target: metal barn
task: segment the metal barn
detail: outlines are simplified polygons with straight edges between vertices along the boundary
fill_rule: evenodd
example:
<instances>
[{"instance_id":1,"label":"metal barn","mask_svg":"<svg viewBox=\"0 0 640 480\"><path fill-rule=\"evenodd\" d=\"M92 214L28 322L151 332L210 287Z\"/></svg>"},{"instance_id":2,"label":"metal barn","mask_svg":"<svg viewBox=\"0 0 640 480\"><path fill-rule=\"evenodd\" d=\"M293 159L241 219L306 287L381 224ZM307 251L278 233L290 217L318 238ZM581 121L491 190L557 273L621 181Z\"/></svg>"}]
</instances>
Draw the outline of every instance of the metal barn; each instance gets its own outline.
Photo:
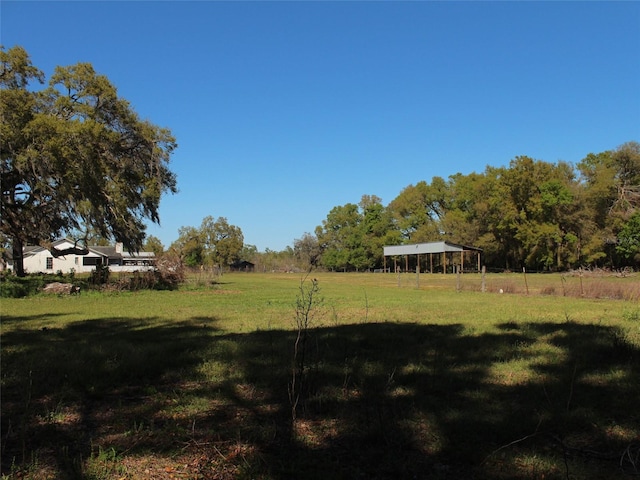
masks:
<instances>
[{"instance_id":1,"label":"metal barn","mask_svg":"<svg viewBox=\"0 0 640 480\"><path fill-rule=\"evenodd\" d=\"M428 271L433 274L434 270L446 273L449 268L451 272L455 272L455 268L459 266L462 272L465 268L465 257L467 257L467 268L477 266L477 270L480 271L481 265L481 257L482 249L475 247L460 245L445 241L439 241L404 245L390 246L384 246L384 270L387 271L387 257L392 257L394 264L394 272L403 267L399 265L398 259L404 257L404 271L410 271L410 264L418 273L421 269L421 260L428 258L427 268L422 271ZM476 257L475 262L472 261L474 256Z\"/></svg>"}]
</instances>

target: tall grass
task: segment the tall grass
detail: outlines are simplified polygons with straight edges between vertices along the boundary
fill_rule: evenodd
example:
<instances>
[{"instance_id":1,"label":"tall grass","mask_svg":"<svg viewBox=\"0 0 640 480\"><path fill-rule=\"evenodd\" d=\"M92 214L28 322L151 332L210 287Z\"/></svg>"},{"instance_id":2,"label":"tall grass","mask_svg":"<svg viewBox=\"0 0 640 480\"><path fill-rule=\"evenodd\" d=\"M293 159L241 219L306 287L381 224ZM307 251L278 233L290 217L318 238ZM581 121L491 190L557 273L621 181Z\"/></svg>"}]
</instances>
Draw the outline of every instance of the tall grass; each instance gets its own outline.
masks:
<instances>
[{"instance_id":1,"label":"tall grass","mask_svg":"<svg viewBox=\"0 0 640 480\"><path fill-rule=\"evenodd\" d=\"M528 276L529 295L524 294L520 275L488 276L489 293L479 292L479 276L464 275L459 293L454 275L416 275L358 274L316 274L323 302L306 334L304 398L292 423L290 391L297 330L296 302L302 278L291 274L226 274L212 282L193 282L183 291L87 293L72 297L43 296L2 300L2 474L7 478L263 478L610 478L639 473L637 461L640 420L636 402L640 395L640 307L637 301L558 294L577 280L550 275ZM614 289L634 287L628 279L597 279ZM557 285L554 295L543 289Z\"/></svg>"}]
</instances>

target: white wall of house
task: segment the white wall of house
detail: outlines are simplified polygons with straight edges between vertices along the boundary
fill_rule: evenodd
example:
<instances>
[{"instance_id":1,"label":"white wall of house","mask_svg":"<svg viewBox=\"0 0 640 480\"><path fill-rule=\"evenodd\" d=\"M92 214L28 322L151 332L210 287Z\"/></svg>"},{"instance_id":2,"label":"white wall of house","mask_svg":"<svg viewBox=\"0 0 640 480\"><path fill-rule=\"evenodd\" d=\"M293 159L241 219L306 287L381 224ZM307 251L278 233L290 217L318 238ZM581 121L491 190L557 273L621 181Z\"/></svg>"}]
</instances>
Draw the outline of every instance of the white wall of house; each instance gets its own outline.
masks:
<instances>
[{"instance_id":1,"label":"white wall of house","mask_svg":"<svg viewBox=\"0 0 640 480\"><path fill-rule=\"evenodd\" d=\"M55 257L47 250L43 248L36 251L26 254L24 258L24 268L26 273L55 273L59 271L66 274L71 272L80 273L88 273L95 270L96 263L107 264L108 258L89 249L89 254L85 255L68 254L63 256ZM156 256L149 252L141 252L138 254L129 255L126 251L123 255L126 265L117 265L109 264L110 271L115 272L125 272L150 271L154 269L153 265ZM55 243L56 248L60 250L73 247L75 245L67 240L63 240Z\"/></svg>"},{"instance_id":2,"label":"white wall of house","mask_svg":"<svg viewBox=\"0 0 640 480\"><path fill-rule=\"evenodd\" d=\"M94 270L96 266L90 265L83 265L83 256L75 255L68 255L55 257L48 251L44 249L43 250L24 258L24 267L26 273L54 273L61 271L64 273L71 273L71 271L78 273L90 272ZM96 257L98 256L89 254L87 257Z\"/></svg>"},{"instance_id":3,"label":"white wall of house","mask_svg":"<svg viewBox=\"0 0 640 480\"><path fill-rule=\"evenodd\" d=\"M52 273L56 272L52 268L47 270L47 258L51 257L51 253L43 249L43 250L36 253L31 254L25 257L23 262L25 271L27 273L47 272Z\"/></svg>"}]
</instances>

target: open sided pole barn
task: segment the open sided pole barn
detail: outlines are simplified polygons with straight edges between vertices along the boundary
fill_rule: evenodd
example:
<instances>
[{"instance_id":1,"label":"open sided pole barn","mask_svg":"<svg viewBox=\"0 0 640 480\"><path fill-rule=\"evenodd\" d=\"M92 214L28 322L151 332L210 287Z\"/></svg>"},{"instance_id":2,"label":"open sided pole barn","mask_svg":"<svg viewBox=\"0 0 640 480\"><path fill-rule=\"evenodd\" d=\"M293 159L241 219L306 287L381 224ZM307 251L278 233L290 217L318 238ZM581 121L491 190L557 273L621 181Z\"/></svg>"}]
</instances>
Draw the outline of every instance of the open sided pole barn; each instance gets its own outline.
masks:
<instances>
[{"instance_id":1,"label":"open sided pole barn","mask_svg":"<svg viewBox=\"0 0 640 480\"><path fill-rule=\"evenodd\" d=\"M477 256L477 270L480 271L482 249L469 246L460 245L445 241L432 242L392 246L384 246L384 268L385 272L387 268L386 262L388 257L393 257L394 261L394 271L398 270L398 257L405 257L405 271L409 271L409 258L416 254L416 271L420 270L420 255L429 255L429 271L433 274L434 260L434 255L436 255L436 259L440 268L442 268L443 273L447 273L447 259L449 256L449 265L460 265L461 271L464 271L465 252L471 252ZM459 257L459 262L455 263L455 257Z\"/></svg>"}]
</instances>

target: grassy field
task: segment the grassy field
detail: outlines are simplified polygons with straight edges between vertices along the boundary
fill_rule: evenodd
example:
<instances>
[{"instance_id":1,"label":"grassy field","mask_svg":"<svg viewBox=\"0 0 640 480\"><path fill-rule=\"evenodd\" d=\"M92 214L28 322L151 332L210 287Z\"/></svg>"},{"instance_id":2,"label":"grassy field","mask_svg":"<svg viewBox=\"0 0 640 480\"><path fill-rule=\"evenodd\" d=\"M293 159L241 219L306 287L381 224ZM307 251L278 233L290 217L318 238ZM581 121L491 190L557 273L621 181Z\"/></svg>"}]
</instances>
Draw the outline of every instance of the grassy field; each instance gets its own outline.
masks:
<instances>
[{"instance_id":1,"label":"grassy field","mask_svg":"<svg viewBox=\"0 0 640 480\"><path fill-rule=\"evenodd\" d=\"M2 299L2 479L423 479L614 479L640 475L640 313L638 277L616 278L510 274L488 275L483 294L479 275L351 274L318 273L318 293L299 274L228 274L218 278L197 277L181 291L148 291ZM309 329L299 331L295 304L302 305Z\"/></svg>"}]
</instances>

